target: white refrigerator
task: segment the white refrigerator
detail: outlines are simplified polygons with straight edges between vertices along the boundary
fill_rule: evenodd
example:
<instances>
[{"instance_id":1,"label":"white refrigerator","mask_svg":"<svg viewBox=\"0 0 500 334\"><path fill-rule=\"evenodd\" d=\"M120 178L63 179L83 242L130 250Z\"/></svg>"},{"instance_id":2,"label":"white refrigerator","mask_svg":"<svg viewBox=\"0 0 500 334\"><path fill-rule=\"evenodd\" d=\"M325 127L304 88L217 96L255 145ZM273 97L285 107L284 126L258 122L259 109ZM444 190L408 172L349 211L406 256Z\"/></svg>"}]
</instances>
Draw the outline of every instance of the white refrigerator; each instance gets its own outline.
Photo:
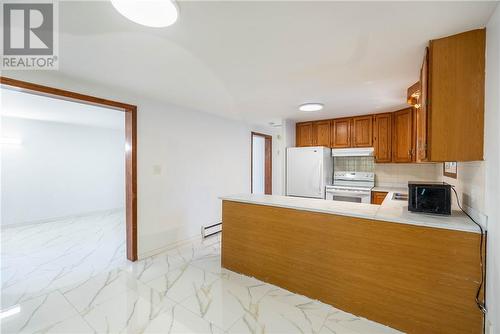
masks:
<instances>
[{"instance_id":1,"label":"white refrigerator","mask_svg":"<svg viewBox=\"0 0 500 334\"><path fill-rule=\"evenodd\" d=\"M287 148L286 165L286 192L287 196L305 197L314 198L325 198L325 187L332 184L333 166L333 158L331 154L331 149L326 147L294 147Z\"/></svg>"}]
</instances>

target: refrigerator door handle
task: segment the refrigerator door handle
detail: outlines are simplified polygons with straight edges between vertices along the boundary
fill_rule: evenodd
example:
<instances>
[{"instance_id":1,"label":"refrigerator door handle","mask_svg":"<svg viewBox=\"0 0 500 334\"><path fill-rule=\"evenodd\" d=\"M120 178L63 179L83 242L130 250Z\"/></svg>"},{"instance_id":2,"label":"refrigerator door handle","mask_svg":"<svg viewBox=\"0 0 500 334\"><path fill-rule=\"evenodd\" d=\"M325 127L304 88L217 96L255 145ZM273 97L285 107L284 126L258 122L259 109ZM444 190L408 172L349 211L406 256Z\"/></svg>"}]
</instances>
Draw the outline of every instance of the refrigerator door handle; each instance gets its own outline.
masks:
<instances>
[{"instance_id":1,"label":"refrigerator door handle","mask_svg":"<svg viewBox=\"0 0 500 334\"><path fill-rule=\"evenodd\" d=\"M323 165L320 161L319 166L319 173L320 179L319 177L320 182L318 184L319 189L318 190L318 194L321 195L322 187L322 182L321 182L323 174Z\"/></svg>"}]
</instances>

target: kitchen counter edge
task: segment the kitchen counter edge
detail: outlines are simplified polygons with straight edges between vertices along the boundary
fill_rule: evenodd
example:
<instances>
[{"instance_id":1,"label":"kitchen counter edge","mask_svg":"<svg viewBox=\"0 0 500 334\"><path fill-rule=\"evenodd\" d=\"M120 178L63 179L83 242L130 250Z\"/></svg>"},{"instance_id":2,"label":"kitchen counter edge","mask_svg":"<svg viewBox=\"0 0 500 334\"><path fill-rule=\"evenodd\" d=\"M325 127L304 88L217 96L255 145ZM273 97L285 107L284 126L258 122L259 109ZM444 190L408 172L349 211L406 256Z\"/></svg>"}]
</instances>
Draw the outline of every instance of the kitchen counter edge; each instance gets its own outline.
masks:
<instances>
[{"instance_id":1,"label":"kitchen counter edge","mask_svg":"<svg viewBox=\"0 0 500 334\"><path fill-rule=\"evenodd\" d=\"M270 206L322 213L361 218L388 222L443 229L475 233L480 233L479 229L462 211L453 211L452 216L446 216L425 214L409 212L407 209L407 203L400 201L392 200L393 191L389 191L387 197L381 205L335 201L329 201L321 199L292 197L288 196L252 194L242 194L218 197L220 200Z\"/></svg>"}]
</instances>

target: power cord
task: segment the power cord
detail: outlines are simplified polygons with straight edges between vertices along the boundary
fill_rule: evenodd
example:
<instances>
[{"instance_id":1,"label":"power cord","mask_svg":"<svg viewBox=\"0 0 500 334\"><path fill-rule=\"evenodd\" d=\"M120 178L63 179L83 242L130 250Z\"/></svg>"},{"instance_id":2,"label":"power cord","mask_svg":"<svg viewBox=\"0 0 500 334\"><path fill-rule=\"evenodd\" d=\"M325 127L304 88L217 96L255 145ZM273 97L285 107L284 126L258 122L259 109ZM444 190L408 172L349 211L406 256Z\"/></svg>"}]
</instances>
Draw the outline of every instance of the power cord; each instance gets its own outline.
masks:
<instances>
[{"instance_id":1,"label":"power cord","mask_svg":"<svg viewBox=\"0 0 500 334\"><path fill-rule=\"evenodd\" d=\"M454 191L456 198L458 207L479 227L480 231L480 250L479 248L480 258L481 280L476 295L475 300L478 307L484 315L487 313L486 305L480 300L480 296L484 283L485 279L485 275L483 267L483 252L484 232L483 227L470 216L462 207L460 203L459 198L454 186L450 187Z\"/></svg>"}]
</instances>

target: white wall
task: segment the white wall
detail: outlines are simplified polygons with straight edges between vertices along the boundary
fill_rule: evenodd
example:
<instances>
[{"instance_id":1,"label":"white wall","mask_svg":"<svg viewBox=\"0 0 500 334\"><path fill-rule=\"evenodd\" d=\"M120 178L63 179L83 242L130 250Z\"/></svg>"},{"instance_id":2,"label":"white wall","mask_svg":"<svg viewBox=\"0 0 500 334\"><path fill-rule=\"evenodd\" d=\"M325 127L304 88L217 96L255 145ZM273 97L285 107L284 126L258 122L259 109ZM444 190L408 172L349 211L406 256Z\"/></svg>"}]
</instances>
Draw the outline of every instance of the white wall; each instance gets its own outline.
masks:
<instances>
[{"instance_id":1,"label":"white wall","mask_svg":"<svg viewBox=\"0 0 500 334\"><path fill-rule=\"evenodd\" d=\"M22 145L2 145L1 160L1 184L2 226L13 224L31 222L82 214L103 210L123 208L125 196L124 130L120 130L8 117L2 117L1 132L4 137L22 138Z\"/></svg>"},{"instance_id":2,"label":"white wall","mask_svg":"<svg viewBox=\"0 0 500 334\"><path fill-rule=\"evenodd\" d=\"M222 118L208 114L142 100L138 100L138 212L139 255L154 253L157 250L170 244L200 235L200 228L221 221L221 202L217 197L230 194L250 192L250 165L251 127L245 123ZM161 173L155 174L155 165L161 169Z\"/></svg>"},{"instance_id":3,"label":"white wall","mask_svg":"<svg viewBox=\"0 0 500 334\"><path fill-rule=\"evenodd\" d=\"M282 135L281 146L282 154L280 158L281 163L283 167L283 172L281 176L281 181L282 185L281 190L281 194L286 195L286 149L289 147L295 147L296 141L296 122L292 120L287 120L282 121Z\"/></svg>"},{"instance_id":4,"label":"white wall","mask_svg":"<svg viewBox=\"0 0 500 334\"><path fill-rule=\"evenodd\" d=\"M441 172L441 180L450 184L454 185L459 197L462 207L470 213L473 217L483 221L482 217L485 213L485 161L474 161L472 162L457 162L457 178L451 178L442 175L442 164L439 164ZM453 197L453 204L456 210L458 209L454 194Z\"/></svg>"},{"instance_id":5,"label":"white wall","mask_svg":"<svg viewBox=\"0 0 500 334\"><path fill-rule=\"evenodd\" d=\"M237 193L248 193L250 189L250 163L251 131L273 135L273 193L279 193L282 186L280 178L282 173L280 137L281 129L251 125L245 122L223 118L207 113L174 106L132 93L62 76L56 72L48 71L20 71L4 74L10 77L137 105L138 129L138 252L140 258L157 252L173 243L199 236L201 227L221 220L221 202L219 196Z\"/></svg>"},{"instance_id":6,"label":"white wall","mask_svg":"<svg viewBox=\"0 0 500 334\"><path fill-rule=\"evenodd\" d=\"M494 325L495 333L500 333L500 211L500 130L500 101L499 97L500 91L500 5L496 9L487 26L486 76L485 117L485 209L488 219L487 294L488 318Z\"/></svg>"}]
</instances>

